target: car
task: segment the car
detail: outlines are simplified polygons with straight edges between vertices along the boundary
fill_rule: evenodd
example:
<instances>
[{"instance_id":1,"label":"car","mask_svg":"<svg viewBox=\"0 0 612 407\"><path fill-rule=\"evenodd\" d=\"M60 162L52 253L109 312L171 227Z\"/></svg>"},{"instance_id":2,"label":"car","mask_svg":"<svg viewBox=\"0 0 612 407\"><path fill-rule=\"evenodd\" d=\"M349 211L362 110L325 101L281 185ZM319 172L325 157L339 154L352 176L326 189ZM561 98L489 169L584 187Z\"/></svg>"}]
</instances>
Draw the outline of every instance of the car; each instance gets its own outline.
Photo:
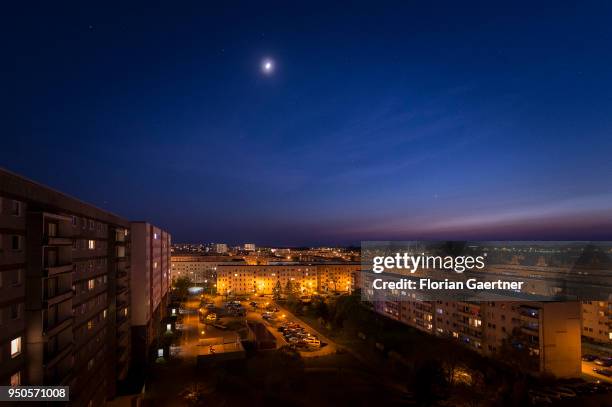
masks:
<instances>
[{"instance_id":1,"label":"car","mask_svg":"<svg viewBox=\"0 0 612 407\"><path fill-rule=\"evenodd\" d=\"M608 367L612 367L612 358L609 358L599 357L593 362L599 366Z\"/></svg>"},{"instance_id":2,"label":"car","mask_svg":"<svg viewBox=\"0 0 612 407\"><path fill-rule=\"evenodd\" d=\"M314 337L309 337L304 339L304 342L310 346L316 347L320 347L321 343L320 340Z\"/></svg>"},{"instance_id":3,"label":"car","mask_svg":"<svg viewBox=\"0 0 612 407\"><path fill-rule=\"evenodd\" d=\"M610 369L593 368L593 371L598 374L608 377L612 377L612 370Z\"/></svg>"},{"instance_id":4,"label":"car","mask_svg":"<svg viewBox=\"0 0 612 407\"><path fill-rule=\"evenodd\" d=\"M215 321L217 319L217 315L215 313L211 313L206 316L206 320L211 321Z\"/></svg>"},{"instance_id":5,"label":"car","mask_svg":"<svg viewBox=\"0 0 612 407\"><path fill-rule=\"evenodd\" d=\"M570 385L571 389L575 391L578 395L585 395L594 393L594 391L592 387L589 383L578 383L580 384Z\"/></svg>"},{"instance_id":6,"label":"car","mask_svg":"<svg viewBox=\"0 0 612 407\"><path fill-rule=\"evenodd\" d=\"M566 387L562 386L559 386L554 388L554 390L555 390L561 394L562 396L567 398L576 397L576 392Z\"/></svg>"},{"instance_id":7,"label":"car","mask_svg":"<svg viewBox=\"0 0 612 407\"><path fill-rule=\"evenodd\" d=\"M552 400L546 395L532 390L533 391L529 391L529 395L531 403L532 404L537 405L548 404L552 404Z\"/></svg>"},{"instance_id":8,"label":"car","mask_svg":"<svg viewBox=\"0 0 612 407\"><path fill-rule=\"evenodd\" d=\"M548 397L552 400L553 399L560 400L562 397L562 395L558 392L549 388L546 388L538 390L538 392Z\"/></svg>"},{"instance_id":9,"label":"car","mask_svg":"<svg viewBox=\"0 0 612 407\"><path fill-rule=\"evenodd\" d=\"M598 356L591 354L586 354L582 356L582 360L585 361L591 362L598 358L596 357Z\"/></svg>"}]
</instances>

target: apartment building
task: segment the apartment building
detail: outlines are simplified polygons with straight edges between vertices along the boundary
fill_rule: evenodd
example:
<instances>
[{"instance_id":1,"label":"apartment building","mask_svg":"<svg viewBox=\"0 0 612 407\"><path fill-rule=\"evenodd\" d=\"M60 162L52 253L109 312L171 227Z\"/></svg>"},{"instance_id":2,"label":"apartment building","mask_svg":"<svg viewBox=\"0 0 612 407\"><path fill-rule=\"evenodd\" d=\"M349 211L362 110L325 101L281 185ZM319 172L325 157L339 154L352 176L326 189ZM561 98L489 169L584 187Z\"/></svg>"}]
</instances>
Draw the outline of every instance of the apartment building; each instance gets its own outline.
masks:
<instances>
[{"instance_id":1,"label":"apartment building","mask_svg":"<svg viewBox=\"0 0 612 407\"><path fill-rule=\"evenodd\" d=\"M494 357L507 350L507 346L524 347L532 359L532 367L537 371L561 377L576 377L580 375L581 369L580 314L580 304L576 302L474 302L414 301L379 301L374 303L377 312L427 333L456 340L478 352L488 356Z\"/></svg>"},{"instance_id":2,"label":"apartment building","mask_svg":"<svg viewBox=\"0 0 612 407\"><path fill-rule=\"evenodd\" d=\"M212 284L216 283L217 275L217 266L221 264L227 264L236 265L245 264L244 258L237 256L214 256L204 255L182 254L173 254L171 258L171 280L181 277L188 277L193 283L201 285L210 283Z\"/></svg>"},{"instance_id":3,"label":"apartment building","mask_svg":"<svg viewBox=\"0 0 612 407\"><path fill-rule=\"evenodd\" d=\"M223 243L216 243L212 246L214 252L222 254L228 252L228 248L227 244Z\"/></svg>"},{"instance_id":4,"label":"apartment building","mask_svg":"<svg viewBox=\"0 0 612 407\"><path fill-rule=\"evenodd\" d=\"M4 385L70 385L72 404L79 406L92 406L103 405L106 399L115 395L117 382L126 376L130 357L129 316L129 222L115 215L4 170L0 170L0 382Z\"/></svg>"},{"instance_id":5,"label":"apartment building","mask_svg":"<svg viewBox=\"0 0 612 407\"><path fill-rule=\"evenodd\" d=\"M235 294L240 295L257 293L258 294L272 294L279 283L283 290L290 281L294 289L305 294L328 292L348 292L352 290L353 273L357 273L360 269L360 264L348 263L344 264L301 264L279 265L232 265L220 264L217 268L217 291L221 294Z\"/></svg>"},{"instance_id":6,"label":"apartment building","mask_svg":"<svg viewBox=\"0 0 612 407\"><path fill-rule=\"evenodd\" d=\"M131 222L132 239L131 256L131 273L130 282L133 287L139 287L139 290L133 290L131 298L131 318L133 349L133 366L143 366L148 359L151 349L161 332L161 320L167 316L168 294L171 283L171 269L170 265L171 253L171 237L169 233L157 227L146 222Z\"/></svg>"},{"instance_id":7,"label":"apartment building","mask_svg":"<svg viewBox=\"0 0 612 407\"><path fill-rule=\"evenodd\" d=\"M582 311L582 336L587 340L598 343L612 346L612 301L583 301L581 305Z\"/></svg>"}]
</instances>

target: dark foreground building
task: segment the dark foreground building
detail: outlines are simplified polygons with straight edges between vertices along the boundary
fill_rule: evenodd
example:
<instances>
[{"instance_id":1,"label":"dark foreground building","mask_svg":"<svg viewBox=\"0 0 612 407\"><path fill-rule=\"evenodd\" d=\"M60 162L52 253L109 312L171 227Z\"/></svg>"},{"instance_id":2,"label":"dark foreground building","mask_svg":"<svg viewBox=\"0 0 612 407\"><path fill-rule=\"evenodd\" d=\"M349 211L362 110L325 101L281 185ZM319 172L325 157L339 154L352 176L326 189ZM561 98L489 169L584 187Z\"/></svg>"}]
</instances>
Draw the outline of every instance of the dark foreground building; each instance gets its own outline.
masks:
<instances>
[{"instance_id":1,"label":"dark foreground building","mask_svg":"<svg viewBox=\"0 0 612 407\"><path fill-rule=\"evenodd\" d=\"M98 406L115 395L117 382L126 377L130 359L130 222L117 216L6 171L0 169L0 385L69 385L71 404L81 406Z\"/></svg>"}]
</instances>

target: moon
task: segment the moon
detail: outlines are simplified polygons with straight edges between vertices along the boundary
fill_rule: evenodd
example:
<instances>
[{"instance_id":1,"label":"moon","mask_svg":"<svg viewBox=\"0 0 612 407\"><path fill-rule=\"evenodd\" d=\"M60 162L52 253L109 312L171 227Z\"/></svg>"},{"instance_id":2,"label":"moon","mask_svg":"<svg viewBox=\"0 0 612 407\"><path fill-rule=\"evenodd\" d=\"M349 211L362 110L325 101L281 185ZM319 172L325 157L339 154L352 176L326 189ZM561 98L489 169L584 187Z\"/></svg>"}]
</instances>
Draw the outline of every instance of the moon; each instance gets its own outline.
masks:
<instances>
[{"instance_id":1,"label":"moon","mask_svg":"<svg viewBox=\"0 0 612 407\"><path fill-rule=\"evenodd\" d=\"M274 71L275 66L274 61L270 58L265 58L261 63L261 68L262 72L266 75L271 75Z\"/></svg>"}]
</instances>

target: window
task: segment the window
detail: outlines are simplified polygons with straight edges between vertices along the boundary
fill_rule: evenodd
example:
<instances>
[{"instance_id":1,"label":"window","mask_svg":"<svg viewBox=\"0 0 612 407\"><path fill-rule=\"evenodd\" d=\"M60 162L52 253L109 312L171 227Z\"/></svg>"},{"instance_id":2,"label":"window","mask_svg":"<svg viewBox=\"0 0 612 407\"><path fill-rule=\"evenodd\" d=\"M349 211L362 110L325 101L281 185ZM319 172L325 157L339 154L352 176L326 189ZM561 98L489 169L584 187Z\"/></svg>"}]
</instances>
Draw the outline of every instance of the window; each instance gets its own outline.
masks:
<instances>
[{"instance_id":1,"label":"window","mask_svg":"<svg viewBox=\"0 0 612 407\"><path fill-rule=\"evenodd\" d=\"M11 247L13 251L18 251L22 250L22 239L20 235L12 235L11 238Z\"/></svg>"},{"instance_id":2,"label":"window","mask_svg":"<svg viewBox=\"0 0 612 407\"><path fill-rule=\"evenodd\" d=\"M96 245L96 241L94 240L88 240L88 249L90 250L94 250Z\"/></svg>"},{"instance_id":3,"label":"window","mask_svg":"<svg viewBox=\"0 0 612 407\"><path fill-rule=\"evenodd\" d=\"M103 312L103 318L106 319L107 315L107 309L104 309Z\"/></svg>"},{"instance_id":4,"label":"window","mask_svg":"<svg viewBox=\"0 0 612 407\"><path fill-rule=\"evenodd\" d=\"M14 320L18 319L19 318L20 310L20 304L11 304L10 309L10 318Z\"/></svg>"},{"instance_id":5,"label":"window","mask_svg":"<svg viewBox=\"0 0 612 407\"><path fill-rule=\"evenodd\" d=\"M21 337L17 337L11 341L11 358L14 358L18 356L21 352Z\"/></svg>"},{"instance_id":6,"label":"window","mask_svg":"<svg viewBox=\"0 0 612 407\"><path fill-rule=\"evenodd\" d=\"M90 370L93 368L94 364L94 360L93 358L88 361L87 369Z\"/></svg>"},{"instance_id":7,"label":"window","mask_svg":"<svg viewBox=\"0 0 612 407\"><path fill-rule=\"evenodd\" d=\"M93 230L95 226L95 222L93 220L89 220L89 229L92 230Z\"/></svg>"},{"instance_id":8,"label":"window","mask_svg":"<svg viewBox=\"0 0 612 407\"><path fill-rule=\"evenodd\" d=\"M17 286L21 284L21 274L22 270L20 269L14 271L12 280L11 282L13 286Z\"/></svg>"},{"instance_id":9,"label":"window","mask_svg":"<svg viewBox=\"0 0 612 407\"><path fill-rule=\"evenodd\" d=\"M154 233L154 238L155 240L158 239L158 234L156 233Z\"/></svg>"},{"instance_id":10,"label":"window","mask_svg":"<svg viewBox=\"0 0 612 407\"><path fill-rule=\"evenodd\" d=\"M77 226L77 218L76 216L72 216L71 219L72 224L73 226Z\"/></svg>"},{"instance_id":11,"label":"window","mask_svg":"<svg viewBox=\"0 0 612 407\"><path fill-rule=\"evenodd\" d=\"M11 214L14 216L21 216L21 202L16 200L13 200L11 210Z\"/></svg>"},{"instance_id":12,"label":"window","mask_svg":"<svg viewBox=\"0 0 612 407\"><path fill-rule=\"evenodd\" d=\"M91 279L89 280L88 280L87 284L88 290L93 290L95 287L95 279Z\"/></svg>"},{"instance_id":13,"label":"window","mask_svg":"<svg viewBox=\"0 0 612 407\"><path fill-rule=\"evenodd\" d=\"M93 325L93 320L89 320L87 323L87 329L90 330L93 328L94 324Z\"/></svg>"},{"instance_id":14,"label":"window","mask_svg":"<svg viewBox=\"0 0 612 407\"><path fill-rule=\"evenodd\" d=\"M48 225L47 230L48 228L48 236L53 237L57 236L58 225L57 224L53 222L49 222Z\"/></svg>"},{"instance_id":15,"label":"window","mask_svg":"<svg viewBox=\"0 0 612 407\"><path fill-rule=\"evenodd\" d=\"M10 386L15 387L21 385L21 376L20 371L17 372L11 375L10 384Z\"/></svg>"}]
</instances>

